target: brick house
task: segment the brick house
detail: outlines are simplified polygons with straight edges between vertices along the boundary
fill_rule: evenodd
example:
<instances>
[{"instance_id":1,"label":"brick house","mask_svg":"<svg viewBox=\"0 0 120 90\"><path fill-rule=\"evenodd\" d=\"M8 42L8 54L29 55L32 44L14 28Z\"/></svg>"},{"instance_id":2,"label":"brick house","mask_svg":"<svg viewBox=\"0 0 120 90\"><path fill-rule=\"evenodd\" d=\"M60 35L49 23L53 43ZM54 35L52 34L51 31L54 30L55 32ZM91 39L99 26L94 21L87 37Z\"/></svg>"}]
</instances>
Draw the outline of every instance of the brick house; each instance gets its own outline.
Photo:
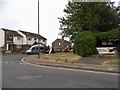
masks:
<instances>
[{"instance_id":1,"label":"brick house","mask_svg":"<svg viewBox=\"0 0 120 90\"><path fill-rule=\"evenodd\" d=\"M17 31L7 29L1 28L0 31L0 37L1 35L0 42L0 48L2 48L2 51L25 51L26 50L35 43L37 43L38 41L38 34L33 33L19 30ZM46 45L47 43L47 39L40 35L39 34L40 41L39 41L41 44Z\"/></svg>"},{"instance_id":2,"label":"brick house","mask_svg":"<svg viewBox=\"0 0 120 90\"><path fill-rule=\"evenodd\" d=\"M10 49L10 51L17 50L21 49L22 41L22 39L23 37L15 31L13 30L12 30L1 28L0 31L0 37L1 35L0 42L0 46L3 50L7 51L5 50L9 51Z\"/></svg>"},{"instance_id":3,"label":"brick house","mask_svg":"<svg viewBox=\"0 0 120 90\"><path fill-rule=\"evenodd\" d=\"M71 47L71 42L67 41L63 39L57 39L52 43L52 47L56 50L59 50L67 48L70 49Z\"/></svg>"}]
</instances>

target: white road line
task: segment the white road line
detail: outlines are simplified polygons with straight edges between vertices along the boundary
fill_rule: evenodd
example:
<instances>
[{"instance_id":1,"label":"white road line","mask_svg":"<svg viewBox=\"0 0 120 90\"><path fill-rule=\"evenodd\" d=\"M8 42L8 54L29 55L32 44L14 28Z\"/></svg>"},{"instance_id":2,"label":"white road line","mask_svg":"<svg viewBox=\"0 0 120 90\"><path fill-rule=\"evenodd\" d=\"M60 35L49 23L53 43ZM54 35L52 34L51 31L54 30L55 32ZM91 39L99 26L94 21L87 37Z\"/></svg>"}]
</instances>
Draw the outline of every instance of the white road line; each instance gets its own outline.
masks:
<instances>
[{"instance_id":1,"label":"white road line","mask_svg":"<svg viewBox=\"0 0 120 90\"><path fill-rule=\"evenodd\" d=\"M26 63L20 63L18 64L26 65Z\"/></svg>"},{"instance_id":2,"label":"white road line","mask_svg":"<svg viewBox=\"0 0 120 90\"><path fill-rule=\"evenodd\" d=\"M107 72L102 72L96 71L84 70L79 70L81 69L77 70L79 69L74 69L64 68L56 67L48 66L38 65L29 63L23 60L25 59L23 57L22 62L27 64L30 65L39 67L43 67L47 68L56 69L67 70L74 71L78 71L82 72L80 71L85 72L95 73L102 74L106 74L115 75L119 75L119 74Z\"/></svg>"},{"instance_id":3,"label":"white road line","mask_svg":"<svg viewBox=\"0 0 120 90\"><path fill-rule=\"evenodd\" d=\"M5 63L13 64L13 62L10 62L6 61Z\"/></svg>"},{"instance_id":4,"label":"white road line","mask_svg":"<svg viewBox=\"0 0 120 90\"><path fill-rule=\"evenodd\" d=\"M4 63L8 63L10 62L6 62Z\"/></svg>"}]
</instances>

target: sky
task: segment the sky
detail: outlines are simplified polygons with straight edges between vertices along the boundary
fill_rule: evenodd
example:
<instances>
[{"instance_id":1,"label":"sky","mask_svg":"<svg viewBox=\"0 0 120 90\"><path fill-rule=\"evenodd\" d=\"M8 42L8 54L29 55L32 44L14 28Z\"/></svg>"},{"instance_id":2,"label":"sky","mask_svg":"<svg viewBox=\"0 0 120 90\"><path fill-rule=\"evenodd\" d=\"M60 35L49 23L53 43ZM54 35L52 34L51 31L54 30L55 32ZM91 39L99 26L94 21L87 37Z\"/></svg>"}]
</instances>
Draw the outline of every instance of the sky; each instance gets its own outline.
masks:
<instances>
[{"instance_id":1,"label":"sky","mask_svg":"<svg viewBox=\"0 0 120 90\"><path fill-rule=\"evenodd\" d=\"M0 0L0 28L5 28L17 31L17 30L21 30L36 33L38 33L38 0ZM63 16L66 14L63 11L68 2L68 0L39 0L40 4L39 6L40 10L39 9L40 15L40 35L45 36L43 37L47 38L47 44L51 46L51 43L56 39L62 37L58 34L62 31L59 30L60 24L58 18ZM117 2L115 3L116 7L118 5L118 1L120 1L120 0L111 0Z\"/></svg>"}]
</instances>

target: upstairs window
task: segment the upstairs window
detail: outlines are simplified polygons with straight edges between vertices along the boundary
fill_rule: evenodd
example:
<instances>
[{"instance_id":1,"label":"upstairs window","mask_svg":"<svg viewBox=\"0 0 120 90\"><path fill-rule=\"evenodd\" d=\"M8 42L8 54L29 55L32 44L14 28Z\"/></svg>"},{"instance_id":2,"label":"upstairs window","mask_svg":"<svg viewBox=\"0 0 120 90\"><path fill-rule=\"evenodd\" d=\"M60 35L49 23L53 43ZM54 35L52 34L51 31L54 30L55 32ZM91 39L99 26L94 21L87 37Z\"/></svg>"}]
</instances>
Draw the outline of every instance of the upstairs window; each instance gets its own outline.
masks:
<instances>
[{"instance_id":1,"label":"upstairs window","mask_svg":"<svg viewBox=\"0 0 120 90\"><path fill-rule=\"evenodd\" d=\"M43 43L44 42L47 40L43 39Z\"/></svg>"},{"instance_id":2,"label":"upstairs window","mask_svg":"<svg viewBox=\"0 0 120 90\"><path fill-rule=\"evenodd\" d=\"M27 40L31 41L33 39L30 37L28 37Z\"/></svg>"},{"instance_id":3,"label":"upstairs window","mask_svg":"<svg viewBox=\"0 0 120 90\"><path fill-rule=\"evenodd\" d=\"M10 35L8 36L10 40L11 39L14 38Z\"/></svg>"},{"instance_id":4,"label":"upstairs window","mask_svg":"<svg viewBox=\"0 0 120 90\"><path fill-rule=\"evenodd\" d=\"M18 35L17 40L21 40L21 37L19 36Z\"/></svg>"}]
</instances>

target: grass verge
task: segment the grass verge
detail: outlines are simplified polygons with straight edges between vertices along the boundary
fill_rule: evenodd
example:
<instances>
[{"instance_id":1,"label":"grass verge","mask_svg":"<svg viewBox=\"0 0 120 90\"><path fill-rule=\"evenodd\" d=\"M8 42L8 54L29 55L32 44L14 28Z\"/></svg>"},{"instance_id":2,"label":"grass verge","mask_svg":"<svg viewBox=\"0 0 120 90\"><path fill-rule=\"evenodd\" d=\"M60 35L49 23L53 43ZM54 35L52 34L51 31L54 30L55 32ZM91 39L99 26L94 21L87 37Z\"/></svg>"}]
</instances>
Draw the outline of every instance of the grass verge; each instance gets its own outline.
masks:
<instances>
[{"instance_id":1,"label":"grass verge","mask_svg":"<svg viewBox=\"0 0 120 90\"><path fill-rule=\"evenodd\" d=\"M112 60L105 64L114 65L120 65L120 59L118 60Z\"/></svg>"},{"instance_id":2,"label":"grass verge","mask_svg":"<svg viewBox=\"0 0 120 90\"><path fill-rule=\"evenodd\" d=\"M47 61L58 62L62 62L71 63L76 60L80 59L80 56L72 53L70 52L59 52L59 53L45 54L41 55L39 60L37 55L28 56L28 60L31 61Z\"/></svg>"}]
</instances>

